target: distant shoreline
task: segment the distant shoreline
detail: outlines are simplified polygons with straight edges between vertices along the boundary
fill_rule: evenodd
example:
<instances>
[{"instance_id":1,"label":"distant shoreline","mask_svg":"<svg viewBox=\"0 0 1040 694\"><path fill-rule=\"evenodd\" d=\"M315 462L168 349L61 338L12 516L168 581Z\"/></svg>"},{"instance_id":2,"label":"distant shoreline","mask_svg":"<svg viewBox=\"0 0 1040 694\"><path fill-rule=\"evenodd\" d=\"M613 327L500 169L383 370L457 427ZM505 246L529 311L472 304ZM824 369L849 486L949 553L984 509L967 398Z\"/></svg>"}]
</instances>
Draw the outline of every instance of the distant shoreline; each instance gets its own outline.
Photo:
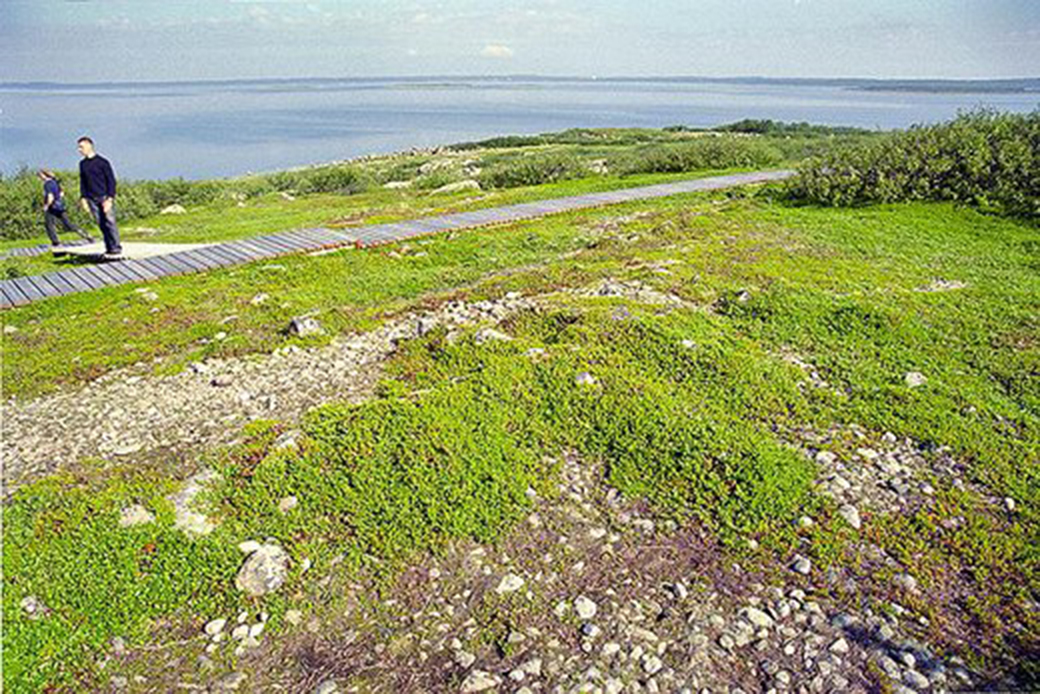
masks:
<instances>
[{"instance_id":1,"label":"distant shoreline","mask_svg":"<svg viewBox=\"0 0 1040 694\"><path fill-rule=\"evenodd\" d=\"M597 77L522 75L417 75L415 76L260 78L158 81L56 82L0 82L0 90L30 91L98 90L130 87L145 88L156 87L201 86L223 87L230 86L278 87L282 90L306 90L317 87L333 87L337 85L406 87L413 86L465 87L472 83L590 83L730 84L787 87L793 86L848 89L853 91L921 93L1037 94L1040 98L1040 77L1004 79L884 79L862 78L790 78L679 76L648 76L644 77L616 76Z\"/></svg>"}]
</instances>

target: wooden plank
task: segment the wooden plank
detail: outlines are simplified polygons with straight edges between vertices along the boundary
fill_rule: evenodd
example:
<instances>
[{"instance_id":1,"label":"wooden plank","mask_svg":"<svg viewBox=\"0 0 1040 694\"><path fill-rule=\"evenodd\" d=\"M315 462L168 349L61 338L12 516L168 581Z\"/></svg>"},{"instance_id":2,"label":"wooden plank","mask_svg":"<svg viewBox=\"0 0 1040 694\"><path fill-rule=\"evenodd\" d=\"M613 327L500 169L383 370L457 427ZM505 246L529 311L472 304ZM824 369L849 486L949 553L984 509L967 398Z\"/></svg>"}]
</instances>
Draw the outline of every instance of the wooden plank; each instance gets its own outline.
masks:
<instances>
[{"instance_id":1,"label":"wooden plank","mask_svg":"<svg viewBox=\"0 0 1040 694\"><path fill-rule=\"evenodd\" d=\"M286 255L289 251L283 247L268 241L263 237L255 237L248 240L249 245L256 248L264 253L264 258L272 258L281 255Z\"/></svg>"},{"instance_id":2,"label":"wooden plank","mask_svg":"<svg viewBox=\"0 0 1040 694\"><path fill-rule=\"evenodd\" d=\"M30 282L47 298L57 297L67 293L63 285L52 282L43 275L33 275L25 278Z\"/></svg>"},{"instance_id":3,"label":"wooden plank","mask_svg":"<svg viewBox=\"0 0 1040 694\"><path fill-rule=\"evenodd\" d=\"M31 301L35 301L43 299L44 295L33 285L27 281L27 279L23 277L18 277L11 280L18 289Z\"/></svg>"},{"instance_id":4,"label":"wooden plank","mask_svg":"<svg viewBox=\"0 0 1040 694\"><path fill-rule=\"evenodd\" d=\"M209 264L197 257L191 251L185 251L166 255L165 257L172 262L179 262L190 267L193 272L197 272L211 269Z\"/></svg>"},{"instance_id":5,"label":"wooden plank","mask_svg":"<svg viewBox=\"0 0 1040 694\"><path fill-rule=\"evenodd\" d=\"M115 284L108 276L100 272L95 265L86 266L73 268L74 272L89 285L94 289L100 289Z\"/></svg>"},{"instance_id":6,"label":"wooden plank","mask_svg":"<svg viewBox=\"0 0 1040 694\"><path fill-rule=\"evenodd\" d=\"M103 277L108 285L113 286L124 284L125 280L110 268L105 266L105 264L95 264L92 267L96 273Z\"/></svg>"},{"instance_id":7,"label":"wooden plank","mask_svg":"<svg viewBox=\"0 0 1040 694\"><path fill-rule=\"evenodd\" d=\"M62 271L46 273L46 278L62 295L75 293L79 290L65 277Z\"/></svg>"},{"instance_id":8,"label":"wooden plank","mask_svg":"<svg viewBox=\"0 0 1040 694\"><path fill-rule=\"evenodd\" d=\"M14 305L12 301L8 297L4 291L2 287L0 287L0 309L5 310L13 307Z\"/></svg>"},{"instance_id":9,"label":"wooden plank","mask_svg":"<svg viewBox=\"0 0 1040 694\"><path fill-rule=\"evenodd\" d=\"M203 265L203 269L216 269L221 268L224 266L215 259L200 253L200 249L190 249L192 250L183 251L179 254L181 257L189 259Z\"/></svg>"},{"instance_id":10,"label":"wooden plank","mask_svg":"<svg viewBox=\"0 0 1040 694\"><path fill-rule=\"evenodd\" d=\"M88 290L95 290L106 286L105 282L97 278L94 274L86 272L84 268L77 267L73 267L66 270L72 275L78 278L83 284L87 286Z\"/></svg>"},{"instance_id":11,"label":"wooden plank","mask_svg":"<svg viewBox=\"0 0 1040 694\"><path fill-rule=\"evenodd\" d=\"M288 252L296 252L319 249L323 245L321 241L316 238L305 238L297 236L291 236L286 233L281 234L276 234L263 237L267 241L280 245L287 248Z\"/></svg>"},{"instance_id":12,"label":"wooden plank","mask_svg":"<svg viewBox=\"0 0 1040 694\"><path fill-rule=\"evenodd\" d=\"M64 269L55 274L60 274L67 282L73 286L76 292L81 292L90 291L92 288L74 273L72 269Z\"/></svg>"},{"instance_id":13,"label":"wooden plank","mask_svg":"<svg viewBox=\"0 0 1040 694\"><path fill-rule=\"evenodd\" d=\"M117 267L125 274L130 276L134 282L147 281L151 281L153 278L146 274L138 268L137 263L131 260L117 262Z\"/></svg>"},{"instance_id":14,"label":"wooden plank","mask_svg":"<svg viewBox=\"0 0 1040 694\"><path fill-rule=\"evenodd\" d=\"M11 282L8 280L0 282L0 288L5 296L7 297L13 306L19 306L28 304L30 300Z\"/></svg>"},{"instance_id":15,"label":"wooden plank","mask_svg":"<svg viewBox=\"0 0 1040 694\"><path fill-rule=\"evenodd\" d=\"M250 262L256 258L256 256L243 247L231 244L221 244L210 248L213 252L226 257L239 264Z\"/></svg>"},{"instance_id":16,"label":"wooden plank","mask_svg":"<svg viewBox=\"0 0 1040 694\"><path fill-rule=\"evenodd\" d=\"M266 243L275 249L278 253L283 255L297 252L299 249L287 241L281 240L272 235L267 235L255 239L256 242L260 244Z\"/></svg>"},{"instance_id":17,"label":"wooden plank","mask_svg":"<svg viewBox=\"0 0 1040 694\"><path fill-rule=\"evenodd\" d=\"M102 263L106 268L121 279L123 284L128 283L133 283L141 280L123 267L123 261L112 261L114 262Z\"/></svg>"},{"instance_id":18,"label":"wooden plank","mask_svg":"<svg viewBox=\"0 0 1040 694\"><path fill-rule=\"evenodd\" d=\"M160 256L156 256L157 259L161 258L165 263L175 268L176 274L189 274L197 271L195 267L187 263L178 253L162 255Z\"/></svg>"},{"instance_id":19,"label":"wooden plank","mask_svg":"<svg viewBox=\"0 0 1040 694\"><path fill-rule=\"evenodd\" d=\"M218 251L216 246L196 249L197 253L215 263L222 268L234 265L239 264L239 260L232 258Z\"/></svg>"},{"instance_id":20,"label":"wooden plank","mask_svg":"<svg viewBox=\"0 0 1040 694\"><path fill-rule=\"evenodd\" d=\"M169 262L162 256L152 256L141 261L162 277L169 277L181 274L184 272L180 267Z\"/></svg>"},{"instance_id":21,"label":"wooden plank","mask_svg":"<svg viewBox=\"0 0 1040 694\"><path fill-rule=\"evenodd\" d=\"M143 263L143 259L132 259L130 260L124 261L124 266L131 268L138 274L142 276L145 281L152 281L161 277Z\"/></svg>"},{"instance_id":22,"label":"wooden plank","mask_svg":"<svg viewBox=\"0 0 1040 694\"><path fill-rule=\"evenodd\" d=\"M250 262L266 258L267 254L260 249L250 244L246 241L237 241L227 244L222 244L227 249L247 255Z\"/></svg>"}]
</instances>

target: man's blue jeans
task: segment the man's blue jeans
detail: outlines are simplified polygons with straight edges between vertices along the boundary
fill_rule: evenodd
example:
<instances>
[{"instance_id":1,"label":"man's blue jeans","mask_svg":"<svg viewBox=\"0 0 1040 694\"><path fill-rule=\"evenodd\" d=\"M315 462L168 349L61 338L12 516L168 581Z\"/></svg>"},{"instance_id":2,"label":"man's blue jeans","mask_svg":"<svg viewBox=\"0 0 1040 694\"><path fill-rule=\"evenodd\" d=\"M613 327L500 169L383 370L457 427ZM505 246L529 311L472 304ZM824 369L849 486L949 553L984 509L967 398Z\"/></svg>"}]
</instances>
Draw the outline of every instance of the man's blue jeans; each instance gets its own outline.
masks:
<instances>
[{"instance_id":1,"label":"man's blue jeans","mask_svg":"<svg viewBox=\"0 0 1040 694\"><path fill-rule=\"evenodd\" d=\"M114 201L107 213L104 210L101 200L87 200L94 218L97 222L105 243L106 253L113 254L118 254L122 251L119 233L116 221L116 211Z\"/></svg>"}]
</instances>

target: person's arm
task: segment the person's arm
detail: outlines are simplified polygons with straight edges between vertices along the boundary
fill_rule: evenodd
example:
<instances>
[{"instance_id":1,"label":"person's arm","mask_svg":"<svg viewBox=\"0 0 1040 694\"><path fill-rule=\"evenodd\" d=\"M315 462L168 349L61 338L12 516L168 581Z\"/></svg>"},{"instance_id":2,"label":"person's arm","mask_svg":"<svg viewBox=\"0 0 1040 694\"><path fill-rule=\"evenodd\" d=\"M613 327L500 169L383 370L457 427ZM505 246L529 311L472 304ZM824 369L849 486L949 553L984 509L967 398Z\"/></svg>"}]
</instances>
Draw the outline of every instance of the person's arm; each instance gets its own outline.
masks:
<instances>
[{"instance_id":1,"label":"person's arm","mask_svg":"<svg viewBox=\"0 0 1040 694\"><path fill-rule=\"evenodd\" d=\"M87 178L83 161L81 161L79 166L80 176L80 206L86 213L90 214L90 209L87 200Z\"/></svg>"},{"instance_id":2,"label":"person's arm","mask_svg":"<svg viewBox=\"0 0 1040 694\"><path fill-rule=\"evenodd\" d=\"M53 193L47 192L45 196L44 206L43 207L44 211L49 210L53 204L55 200Z\"/></svg>"},{"instance_id":3,"label":"person's arm","mask_svg":"<svg viewBox=\"0 0 1040 694\"><path fill-rule=\"evenodd\" d=\"M116 193L116 181L114 172L109 162L105 161L103 169L106 195L103 206L106 213L110 211L112 207Z\"/></svg>"}]
</instances>

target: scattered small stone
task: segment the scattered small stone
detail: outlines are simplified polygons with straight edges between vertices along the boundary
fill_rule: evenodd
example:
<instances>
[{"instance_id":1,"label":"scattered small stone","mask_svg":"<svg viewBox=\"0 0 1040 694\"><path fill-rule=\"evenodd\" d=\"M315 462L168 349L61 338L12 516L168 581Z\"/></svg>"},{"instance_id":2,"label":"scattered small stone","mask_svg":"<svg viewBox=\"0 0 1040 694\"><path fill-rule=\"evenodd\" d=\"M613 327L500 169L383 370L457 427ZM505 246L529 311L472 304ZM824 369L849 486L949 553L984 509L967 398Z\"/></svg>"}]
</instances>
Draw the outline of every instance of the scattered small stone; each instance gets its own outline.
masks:
<instances>
[{"instance_id":1,"label":"scattered small stone","mask_svg":"<svg viewBox=\"0 0 1040 694\"><path fill-rule=\"evenodd\" d=\"M298 626L302 621L303 614L300 610L294 609L289 609L285 614L285 618L286 622L293 626Z\"/></svg>"},{"instance_id":2,"label":"scattered small stone","mask_svg":"<svg viewBox=\"0 0 1040 694\"><path fill-rule=\"evenodd\" d=\"M319 684L315 690L315 694L338 694L339 690L338 684L333 680L325 680Z\"/></svg>"},{"instance_id":3,"label":"scattered small stone","mask_svg":"<svg viewBox=\"0 0 1040 694\"><path fill-rule=\"evenodd\" d=\"M645 672L650 675L653 675L659 672L663 667L663 662L655 655L651 653L647 653L642 656L641 663L642 667Z\"/></svg>"},{"instance_id":4,"label":"scattered small stone","mask_svg":"<svg viewBox=\"0 0 1040 694\"><path fill-rule=\"evenodd\" d=\"M893 584L900 588L909 592L914 592L917 588L917 580L912 576L906 573L902 573L894 576L892 580Z\"/></svg>"},{"instance_id":5,"label":"scattered small stone","mask_svg":"<svg viewBox=\"0 0 1040 694\"><path fill-rule=\"evenodd\" d=\"M906 385L911 388L915 388L924 385L927 381L927 377L919 372L908 372L904 378Z\"/></svg>"},{"instance_id":6,"label":"scattered small stone","mask_svg":"<svg viewBox=\"0 0 1040 694\"><path fill-rule=\"evenodd\" d=\"M218 374L211 380L211 384L216 387L226 387L231 386L234 382L233 377L229 374Z\"/></svg>"},{"instance_id":7,"label":"scattered small stone","mask_svg":"<svg viewBox=\"0 0 1040 694\"><path fill-rule=\"evenodd\" d=\"M283 514L287 514L298 505L298 497L294 496L288 496L281 499L278 504L279 511Z\"/></svg>"},{"instance_id":8,"label":"scattered small stone","mask_svg":"<svg viewBox=\"0 0 1040 694\"><path fill-rule=\"evenodd\" d=\"M242 624L235 627L231 632L231 638L235 640L242 640L249 636L249 625Z\"/></svg>"},{"instance_id":9,"label":"scattered small stone","mask_svg":"<svg viewBox=\"0 0 1040 694\"><path fill-rule=\"evenodd\" d=\"M798 520L798 526L801 528L808 528L813 526L814 522L811 517L805 516L801 516Z\"/></svg>"},{"instance_id":10,"label":"scattered small stone","mask_svg":"<svg viewBox=\"0 0 1040 694\"><path fill-rule=\"evenodd\" d=\"M838 508L838 514L856 530L861 530L861 520L859 512L855 506L849 504L845 504Z\"/></svg>"},{"instance_id":11,"label":"scattered small stone","mask_svg":"<svg viewBox=\"0 0 1040 694\"><path fill-rule=\"evenodd\" d=\"M461 692L464 694L470 694L487 690L498 687L501 682L500 678L490 673L480 670L474 670L466 677L461 686Z\"/></svg>"},{"instance_id":12,"label":"scattered small stone","mask_svg":"<svg viewBox=\"0 0 1040 694\"><path fill-rule=\"evenodd\" d=\"M468 669L476 662L476 656L468 651L462 650L458 650L454 655L454 661L463 669Z\"/></svg>"},{"instance_id":13,"label":"scattered small stone","mask_svg":"<svg viewBox=\"0 0 1040 694\"><path fill-rule=\"evenodd\" d=\"M324 334L324 328L318 320L310 316L301 316L292 318L287 329L289 334L301 337Z\"/></svg>"},{"instance_id":14,"label":"scattered small stone","mask_svg":"<svg viewBox=\"0 0 1040 694\"><path fill-rule=\"evenodd\" d=\"M594 376L587 372L580 372L575 378L575 384L582 386L589 386L597 384L597 380Z\"/></svg>"},{"instance_id":15,"label":"scattered small stone","mask_svg":"<svg viewBox=\"0 0 1040 694\"><path fill-rule=\"evenodd\" d=\"M239 672L233 672L224 676L217 681L214 686L218 690L236 690L243 684L247 677L245 673Z\"/></svg>"},{"instance_id":16,"label":"scattered small stone","mask_svg":"<svg viewBox=\"0 0 1040 694\"><path fill-rule=\"evenodd\" d=\"M839 638L832 643L829 648L830 652L840 656L848 654L850 649L847 641L843 638Z\"/></svg>"},{"instance_id":17,"label":"scattered small stone","mask_svg":"<svg viewBox=\"0 0 1040 694\"><path fill-rule=\"evenodd\" d=\"M204 632L211 637L221 633L227 623L227 620L223 618L219 618L209 621L204 628Z\"/></svg>"},{"instance_id":18,"label":"scattered small stone","mask_svg":"<svg viewBox=\"0 0 1040 694\"><path fill-rule=\"evenodd\" d=\"M579 619L586 620L592 619L596 615L598 608L595 602L585 596L580 596L574 601L574 606Z\"/></svg>"},{"instance_id":19,"label":"scattered small stone","mask_svg":"<svg viewBox=\"0 0 1040 694\"><path fill-rule=\"evenodd\" d=\"M754 626L761 628L771 628L774 624L774 620L766 613L754 607L746 607L741 612L741 616Z\"/></svg>"},{"instance_id":20,"label":"scattered small stone","mask_svg":"<svg viewBox=\"0 0 1040 694\"><path fill-rule=\"evenodd\" d=\"M811 561L807 558L797 554L790 568L795 572L804 575L808 575L812 569Z\"/></svg>"},{"instance_id":21,"label":"scattered small stone","mask_svg":"<svg viewBox=\"0 0 1040 694\"><path fill-rule=\"evenodd\" d=\"M515 592L524 586L525 582L523 578L512 573L508 573L502 578L495 590L496 593L500 595Z\"/></svg>"},{"instance_id":22,"label":"scattered small stone","mask_svg":"<svg viewBox=\"0 0 1040 694\"><path fill-rule=\"evenodd\" d=\"M1003 499L1006 510L1013 513L1016 507L1016 503L1014 499L1010 497L1007 497Z\"/></svg>"}]
</instances>

